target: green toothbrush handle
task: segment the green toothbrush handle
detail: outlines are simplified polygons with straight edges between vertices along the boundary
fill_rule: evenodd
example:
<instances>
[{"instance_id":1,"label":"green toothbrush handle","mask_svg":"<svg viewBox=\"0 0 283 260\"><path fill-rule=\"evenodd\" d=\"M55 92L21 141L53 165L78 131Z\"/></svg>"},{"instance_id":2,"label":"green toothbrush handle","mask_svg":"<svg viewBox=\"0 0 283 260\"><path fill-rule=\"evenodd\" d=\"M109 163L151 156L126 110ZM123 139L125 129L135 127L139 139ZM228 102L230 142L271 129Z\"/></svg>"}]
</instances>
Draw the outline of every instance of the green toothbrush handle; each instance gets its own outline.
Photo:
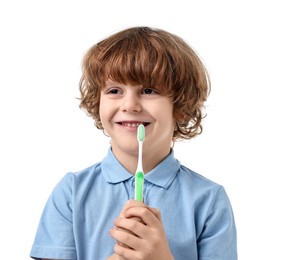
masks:
<instances>
[{"instance_id":1,"label":"green toothbrush handle","mask_svg":"<svg viewBox=\"0 0 283 260\"><path fill-rule=\"evenodd\" d=\"M143 202L143 190L144 176L143 172L139 171L137 173L136 171L135 178L135 199L138 201Z\"/></svg>"}]
</instances>

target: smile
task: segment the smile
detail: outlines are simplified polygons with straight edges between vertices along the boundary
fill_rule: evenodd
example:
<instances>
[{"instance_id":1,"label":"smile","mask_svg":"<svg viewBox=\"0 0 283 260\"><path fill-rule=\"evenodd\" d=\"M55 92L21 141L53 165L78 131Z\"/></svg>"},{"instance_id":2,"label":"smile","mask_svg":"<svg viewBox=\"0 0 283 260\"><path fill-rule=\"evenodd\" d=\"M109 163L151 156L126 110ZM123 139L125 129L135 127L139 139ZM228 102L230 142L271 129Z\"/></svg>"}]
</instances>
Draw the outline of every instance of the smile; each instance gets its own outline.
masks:
<instances>
[{"instance_id":1,"label":"smile","mask_svg":"<svg viewBox=\"0 0 283 260\"><path fill-rule=\"evenodd\" d=\"M137 128L140 124L144 124L142 125L146 126L150 124L147 122L138 122L128 121L124 121L122 122L118 122L118 124L119 124L126 127L130 127Z\"/></svg>"}]
</instances>

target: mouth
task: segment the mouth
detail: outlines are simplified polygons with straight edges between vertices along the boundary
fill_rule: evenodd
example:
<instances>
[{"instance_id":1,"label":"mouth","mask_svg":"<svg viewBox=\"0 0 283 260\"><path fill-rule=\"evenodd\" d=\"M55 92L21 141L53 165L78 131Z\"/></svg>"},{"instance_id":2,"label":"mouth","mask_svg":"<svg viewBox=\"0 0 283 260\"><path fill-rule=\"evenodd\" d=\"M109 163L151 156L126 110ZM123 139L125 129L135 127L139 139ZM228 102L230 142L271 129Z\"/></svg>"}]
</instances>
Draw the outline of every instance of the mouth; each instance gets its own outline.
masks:
<instances>
[{"instance_id":1,"label":"mouth","mask_svg":"<svg viewBox=\"0 0 283 260\"><path fill-rule=\"evenodd\" d=\"M147 122L133 121L132 121L124 121L120 122L116 122L120 125L125 127L138 128L139 125L142 124L145 126L145 127L151 123Z\"/></svg>"}]
</instances>

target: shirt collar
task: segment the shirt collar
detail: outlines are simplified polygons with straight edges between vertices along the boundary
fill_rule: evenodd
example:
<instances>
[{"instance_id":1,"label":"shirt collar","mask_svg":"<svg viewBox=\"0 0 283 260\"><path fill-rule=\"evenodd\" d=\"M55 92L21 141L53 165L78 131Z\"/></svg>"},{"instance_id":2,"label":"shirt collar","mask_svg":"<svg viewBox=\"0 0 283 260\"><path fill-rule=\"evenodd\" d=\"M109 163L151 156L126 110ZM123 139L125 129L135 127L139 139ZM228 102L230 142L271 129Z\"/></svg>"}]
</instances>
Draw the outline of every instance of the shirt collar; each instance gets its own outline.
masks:
<instances>
[{"instance_id":1,"label":"shirt collar","mask_svg":"<svg viewBox=\"0 0 283 260\"><path fill-rule=\"evenodd\" d=\"M173 181L177 174L180 167L180 163L174 156L174 152L175 151L171 150L170 154L160 163L152 170L145 175L145 181L147 181L162 188L167 189ZM101 164L103 175L106 181L113 184L125 181L133 177L134 177L131 173L126 170L121 163L120 163L112 152L111 148L109 148L107 156L103 159Z\"/></svg>"}]
</instances>

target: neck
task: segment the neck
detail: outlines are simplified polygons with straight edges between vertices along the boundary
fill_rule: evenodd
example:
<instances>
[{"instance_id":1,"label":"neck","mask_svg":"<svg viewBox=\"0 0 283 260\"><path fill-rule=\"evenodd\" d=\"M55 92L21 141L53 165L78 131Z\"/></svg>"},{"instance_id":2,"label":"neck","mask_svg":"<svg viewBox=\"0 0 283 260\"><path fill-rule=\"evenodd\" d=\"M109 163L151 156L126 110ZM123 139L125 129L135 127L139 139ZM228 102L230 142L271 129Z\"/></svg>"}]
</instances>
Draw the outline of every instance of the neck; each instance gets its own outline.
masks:
<instances>
[{"instance_id":1,"label":"neck","mask_svg":"<svg viewBox=\"0 0 283 260\"><path fill-rule=\"evenodd\" d=\"M169 145L168 149L164 149L161 151L146 151L144 148L143 155L143 167L144 175L153 169L170 154L170 147ZM115 156L119 161L130 173L134 175L136 171L138 162L138 154L136 153L130 153L127 151L119 150L118 148L117 150L115 146L112 146L112 151Z\"/></svg>"}]
</instances>

